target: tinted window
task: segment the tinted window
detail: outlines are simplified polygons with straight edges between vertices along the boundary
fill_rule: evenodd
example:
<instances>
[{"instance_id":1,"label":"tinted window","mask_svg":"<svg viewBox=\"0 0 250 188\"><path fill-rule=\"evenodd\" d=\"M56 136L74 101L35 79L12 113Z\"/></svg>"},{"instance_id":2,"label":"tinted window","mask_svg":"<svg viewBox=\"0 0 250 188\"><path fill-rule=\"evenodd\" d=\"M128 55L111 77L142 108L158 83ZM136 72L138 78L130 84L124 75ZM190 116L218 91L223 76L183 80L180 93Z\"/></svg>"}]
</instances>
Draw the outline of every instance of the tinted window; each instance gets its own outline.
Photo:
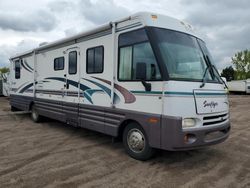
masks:
<instances>
[{"instance_id":1,"label":"tinted window","mask_svg":"<svg viewBox=\"0 0 250 188\"><path fill-rule=\"evenodd\" d=\"M77 70L77 52L75 51L73 51L69 53L69 66L68 73L71 74L76 74Z\"/></svg>"},{"instance_id":2,"label":"tinted window","mask_svg":"<svg viewBox=\"0 0 250 188\"><path fill-rule=\"evenodd\" d=\"M136 43L145 42L143 41L148 41L148 38L144 29L140 29L140 30L133 31L128 33L121 34L119 37L119 45L120 47L123 46L131 45Z\"/></svg>"},{"instance_id":3,"label":"tinted window","mask_svg":"<svg viewBox=\"0 0 250 188\"><path fill-rule=\"evenodd\" d=\"M87 50L87 73L102 73L103 71L104 52L104 50L103 46L99 46L99 47L92 48Z\"/></svg>"},{"instance_id":4,"label":"tinted window","mask_svg":"<svg viewBox=\"0 0 250 188\"><path fill-rule=\"evenodd\" d=\"M58 57L60 58L55 58L54 61L54 69L55 71L59 70L63 70L64 68L64 57Z\"/></svg>"},{"instance_id":5,"label":"tinted window","mask_svg":"<svg viewBox=\"0 0 250 188\"><path fill-rule=\"evenodd\" d=\"M140 63L145 63L146 65L146 80L159 80L161 79L161 75L152 49L150 44L147 40L147 36L141 37L143 36L139 36L139 34L143 35L147 35L143 31L145 30L137 30L139 31L134 31L129 33L123 34L119 37L119 69L118 76L119 80L127 80L125 81L133 80L137 80L136 78L136 74L137 64ZM136 32L138 32L138 37L140 38L134 38L134 36L137 36ZM131 38L129 38L131 37L135 40L133 45ZM126 41L123 39L127 38L127 44ZM121 39L124 41L120 42L120 40ZM126 46L122 46L123 43Z\"/></svg>"},{"instance_id":6,"label":"tinted window","mask_svg":"<svg viewBox=\"0 0 250 188\"><path fill-rule=\"evenodd\" d=\"M15 63L15 79L20 79L20 78L21 74L20 76L21 72L21 69L20 60L16 60Z\"/></svg>"},{"instance_id":7,"label":"tinted window","mask_svg":"<svg viewBox=\"0 0 250 188\"><path fill-rule=\"evenodd\" d=\"M96 50L92 49L89 49L87 52L87 72L89 73L93 73L94 71L94 51Z\"/></svg>"}]
</instances>

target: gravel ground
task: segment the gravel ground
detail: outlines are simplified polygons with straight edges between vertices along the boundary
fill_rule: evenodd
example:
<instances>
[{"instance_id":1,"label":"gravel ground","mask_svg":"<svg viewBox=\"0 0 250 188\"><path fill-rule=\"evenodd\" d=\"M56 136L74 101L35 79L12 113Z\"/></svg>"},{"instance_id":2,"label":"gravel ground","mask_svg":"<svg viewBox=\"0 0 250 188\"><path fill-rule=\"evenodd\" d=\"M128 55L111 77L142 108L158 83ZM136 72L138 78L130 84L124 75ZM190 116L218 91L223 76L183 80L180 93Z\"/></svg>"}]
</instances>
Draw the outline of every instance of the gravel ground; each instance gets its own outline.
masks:
<instances>
[{"instance_id":1,"label":"gravel ground","mask_svg":"<svg viewBox=\"0 0 250 188\"><path fill-rule=\"evenodd\" d=\"M183 187L250 187L250 96L240 95L230 96L232 129L229 139L220 144L202 149L191 151L174 152L160 151L155 158L145 162L137 161L129 157L125 152L121 143L112 143L110 137L94 132L83 129L71 127L55 121L50 120L37 124L33 123L27 113L11 113L7 98L0 97L0 187L70 187Z\"/></svg>"}]
</instances>

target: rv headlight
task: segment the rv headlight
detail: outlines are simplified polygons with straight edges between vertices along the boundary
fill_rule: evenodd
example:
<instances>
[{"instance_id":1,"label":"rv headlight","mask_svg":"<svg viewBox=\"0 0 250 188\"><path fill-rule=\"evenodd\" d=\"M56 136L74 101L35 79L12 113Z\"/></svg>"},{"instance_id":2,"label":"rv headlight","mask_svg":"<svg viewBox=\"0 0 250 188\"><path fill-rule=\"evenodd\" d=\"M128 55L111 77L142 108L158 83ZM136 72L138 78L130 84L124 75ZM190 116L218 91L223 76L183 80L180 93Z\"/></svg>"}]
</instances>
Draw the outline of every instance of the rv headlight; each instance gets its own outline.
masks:
<instances>
[{"instance_id":1,"label":"rv headlight","mask_svg":"<svg viewBox=\"0 0 250 188\"><path fill-rule=\"evenodd\" d=\"M182 120L182 127L185 128L194 127L196 124L196 120L192 118L186 118Z\"/></svg>"}]
</instances>

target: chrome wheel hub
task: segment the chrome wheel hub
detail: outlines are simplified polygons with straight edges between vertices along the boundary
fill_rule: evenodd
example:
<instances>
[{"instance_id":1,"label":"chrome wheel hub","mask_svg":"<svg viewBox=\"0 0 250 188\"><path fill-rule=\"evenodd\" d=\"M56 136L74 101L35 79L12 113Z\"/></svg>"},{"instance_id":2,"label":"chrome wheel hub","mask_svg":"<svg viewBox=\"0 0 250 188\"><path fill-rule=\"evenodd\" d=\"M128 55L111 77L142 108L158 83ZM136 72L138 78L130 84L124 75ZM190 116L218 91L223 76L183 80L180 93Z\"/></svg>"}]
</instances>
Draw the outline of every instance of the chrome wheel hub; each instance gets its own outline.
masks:
<instances>
[{"instance_id":1,"label":"chrome wheel hub","mask_svg":"<svg viewBox=\"0 0 250 188\"><path fill-rule=\"evenodd\" d=\"M143 133L138 129L132 129L128 132L127 141L128 145L130 149L134 152L139 153L143 151L145 147L145 139Z\"/></svg>"}]
</instances>

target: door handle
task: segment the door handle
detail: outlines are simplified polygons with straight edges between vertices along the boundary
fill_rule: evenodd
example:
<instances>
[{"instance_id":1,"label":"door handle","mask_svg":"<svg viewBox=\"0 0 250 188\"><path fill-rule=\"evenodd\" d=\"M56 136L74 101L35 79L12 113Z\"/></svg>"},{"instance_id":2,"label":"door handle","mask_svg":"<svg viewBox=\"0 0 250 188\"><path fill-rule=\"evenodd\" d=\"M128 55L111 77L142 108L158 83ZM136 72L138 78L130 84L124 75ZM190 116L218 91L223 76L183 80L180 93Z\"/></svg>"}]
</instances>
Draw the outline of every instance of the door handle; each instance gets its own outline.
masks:
<instances>
[{"instance_id":1,"label":"door handle","mask_svg":"<svg viewBox=\"0 0 250 188\"><path fill-rule=\"evenodd\" d=\"M67 82L65 85L64 83L64 88L67 89L69 89L69 84Z\"/></svg>"}]
</instances>

